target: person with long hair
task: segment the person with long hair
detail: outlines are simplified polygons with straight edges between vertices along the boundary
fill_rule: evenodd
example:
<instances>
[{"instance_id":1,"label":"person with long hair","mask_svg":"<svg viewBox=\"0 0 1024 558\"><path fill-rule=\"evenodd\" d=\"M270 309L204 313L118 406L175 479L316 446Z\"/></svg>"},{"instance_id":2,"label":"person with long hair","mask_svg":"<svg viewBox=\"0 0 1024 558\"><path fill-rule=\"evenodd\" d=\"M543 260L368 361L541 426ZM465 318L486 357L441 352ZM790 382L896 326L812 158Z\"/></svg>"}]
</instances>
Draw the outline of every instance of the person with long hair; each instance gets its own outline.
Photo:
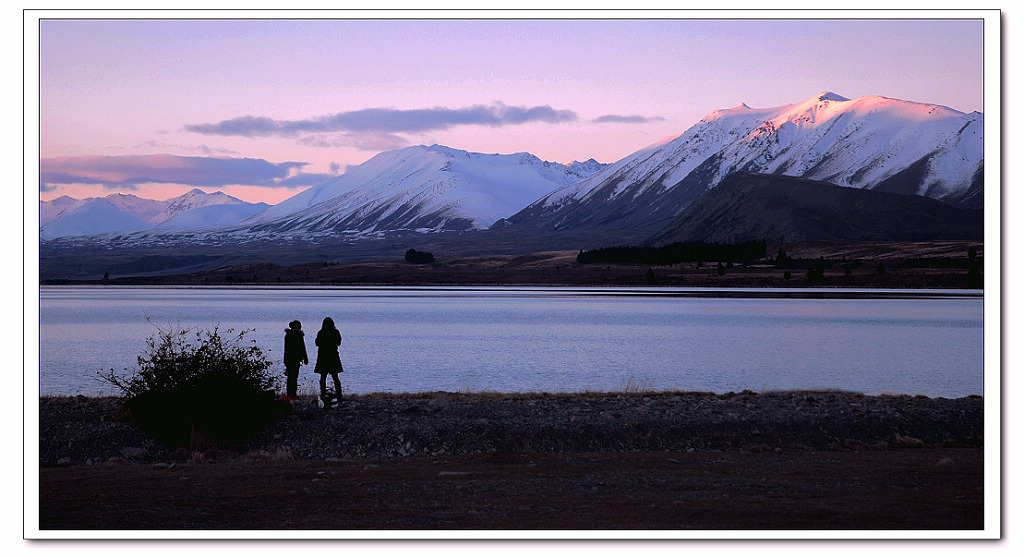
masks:
<instances>
[{"instance_id":1,"label":"person with long hair","mask_svg":"<svg viewBox=\"0 0 1024 558\"><path fill-rule=\"evenodd\" d=\"M289 323L289 328L285 330L283 361L286 367L287 380L286 389L287 396L292 399L297 399L297 385L300 365L309 363L300 320L294 320Z\"/></svg>"},{"instance_id":2,"label":"person with long hair","mask_svg":"<svg viewBox=\"0 0 1024 558\"><path fill-rule=\"evenodd\" d=\"M342 391L339 375L343 370L339 352L342 337L331 317L324 317L320 331L316 334L315 343L318 348L317 360L314 371L320 375L319 387L321 399L325 405L330 405L331 399L327 389L326 378L331 375L334 385L336 398L341 399Z\"/></svg>"}]
</instances>

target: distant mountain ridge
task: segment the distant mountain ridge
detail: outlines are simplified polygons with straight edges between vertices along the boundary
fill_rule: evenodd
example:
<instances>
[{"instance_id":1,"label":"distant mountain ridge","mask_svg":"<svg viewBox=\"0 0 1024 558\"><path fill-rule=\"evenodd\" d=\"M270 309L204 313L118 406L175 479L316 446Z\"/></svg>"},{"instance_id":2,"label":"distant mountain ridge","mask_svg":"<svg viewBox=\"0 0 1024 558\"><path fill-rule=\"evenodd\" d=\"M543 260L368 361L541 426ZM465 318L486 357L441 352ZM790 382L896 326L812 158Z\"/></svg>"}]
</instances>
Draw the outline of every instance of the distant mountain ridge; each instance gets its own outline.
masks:
<instances>
[{"instance_id":1,"label":"distant mountain ridge","mask_svg":"<svg viewBox=\"0 0 1024 558\"><path fill-rule=\"evenodd\" d=\"M39 233L41 239L48 240L64 237L78 237L96 235L114 231L134 232L151 228L152 224L122 209L106 198L94 198L86 200L74 200L69 198L60 202L71 200L76 203L68 204L63 210L57 211L53 218L40 226ZM49 216L56 212L45 206L46 202L41 202L40 214Z\"/></svg>"},{"instance_id":2,"label":"distant mountain ridge","mask_svg":"<svg viewBox=\"0 0 1024 558\"><path fill-rule=\"evenodd\" d=\"M249 203L220 192L209 194L199 189L193 189L185 194L166 200L150 200L130 194L115 193L101 198L89 198L80 200L64 196L48 201L40 201L40 237L45 240L57 238L146 231L151 229L176 230L224 225L245 219L269 207L266 203Z\"/></svg>"},{"instance_id":3,"label":"distant mountain ridge","mask_svg":"<svg viewBox=\"0 0 1024 558\"><path fill-rule=\"evenodd\" d=\"M791 105L756 110L744 104L713 112L681 134L638 151L610 165L591 160L564 164L544 161L530 153L482 154L439 145L421 145L382 153L332 179L312 187L276 205L248 204L219 192L209 195L198 189L163 203L120 194L89 200L58 199L40 203L41 239L57 239L66 248L82 243L134 246L194 246L289 242L299 246L324 242L341 243L414 234L495 232L505 246L515 246L530 237L532 247L548 242L550 249L566 249L551 233L568 233L558 238L620 238L624 243L684 234L740 233L740 224L782 236L781 223L773 230L736 197L737 208L729 210L715 190L730 177L769 176L801 180L772 182L774 200L786 198L795 211L774 213L778 219L790 219L803 236L814 234L808 212L820 211L839 222L844 216L833 213L834 200L865 204L894 219L893 228L879 227L869 234L861 226L848 228L850 234L907 236L916 208L900 219L876 204L879 196L859 197L832 188L924 199L927 213L933 213L931 201L966 210L983 207L983 114L963 113L945 107L875 96L850 99L826 91ZM699 210L748 212L732 224ZM948 231L923 226L911 235L922 239L929 234L946 235ZM817 225L821 235L838 234L836 225L823 221ZM851 207L864 223L869 216ZM973 226L975 213L963 213ZM686 222L703 223L702 232Z\"/></svg>"},{"instance_id":4,"label":"distant mountain ridge","mask_svg":"<svg viewBox=\"0 0 1024 558\"><path fill-rule=\"evenodd\" d=\"M800 177L847 187L922 195L963 207L980 208L983 202L983 114L966 114L945 107L879 97L848 99L827 91L796 104L766 109L754 109L744 105L713 112L681 135L639 151L607 167L602 172L551 193L509 218L508 222L547 230L569 230L611 228L657 231L668 225L688 206L730 174L740 171Z\"/></svg>"},{"instance_id":5,"label":"distant mountain ridge","mask_svg":"<svg viewBox=\"0 0 1024 558\"><path fill-rule=\"evenodd\" d=\"M544 161L529 153L497 154L475 153L439 145L425 146L421 145L379 154L362 164L348 169L346 173L289 198L243 224L233 234L264 234L269 233L315 235L345 233L354 235L401 231L440 231L485 229L546 193L591 175L606 166L593 160L566 165Z\"/></svg>"}]
</instances>

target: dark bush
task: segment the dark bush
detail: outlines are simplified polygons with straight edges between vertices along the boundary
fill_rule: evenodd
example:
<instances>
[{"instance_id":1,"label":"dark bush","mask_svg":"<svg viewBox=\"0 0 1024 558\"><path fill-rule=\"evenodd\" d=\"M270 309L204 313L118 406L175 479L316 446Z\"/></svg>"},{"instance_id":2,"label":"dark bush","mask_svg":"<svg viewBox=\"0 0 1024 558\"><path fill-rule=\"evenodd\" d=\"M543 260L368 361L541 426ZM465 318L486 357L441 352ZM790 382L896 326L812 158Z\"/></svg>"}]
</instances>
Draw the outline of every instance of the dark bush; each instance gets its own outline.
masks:
<instances>
[{"instance_id":1,"label":"dark bush","mask_svg":"<svg viewBox=\"0 0 1024 558\"><path fill-rule=\"evenodd\" d=\"M239 447L264 424L285 409L274 399L279 381L268 373L271 363L256 344L244 345L246 331L227 339L215 328L211 331L198 331L190 342L190 330L162 331L147 339L148 351L138 357L138 369L117 375L113 370L100 376L121 391L131 420L168 448Z\"/></svg>"},{"instance_id":2,"label":"dark bush","mask_svg":"<svg viewBox=\"0 0 1024 558\"><path fill-rule=\"evenodd\" d=\"M409 249L405 255L405 261L415 264L421 264L432 263L435 259L433 254L428 252L423 252L413 249Z\"/></svg>"}]
</instances>

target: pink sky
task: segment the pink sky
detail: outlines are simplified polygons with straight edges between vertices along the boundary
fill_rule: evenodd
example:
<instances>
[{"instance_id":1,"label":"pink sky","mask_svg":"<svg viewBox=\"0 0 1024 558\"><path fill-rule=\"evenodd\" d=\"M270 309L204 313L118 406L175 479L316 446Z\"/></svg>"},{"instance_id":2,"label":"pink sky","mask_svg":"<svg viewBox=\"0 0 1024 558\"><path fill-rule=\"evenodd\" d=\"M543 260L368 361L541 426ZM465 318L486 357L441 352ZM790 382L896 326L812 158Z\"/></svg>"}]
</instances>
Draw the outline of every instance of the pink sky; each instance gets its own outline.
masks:
<instances>
[{"instance_id":1,"label":"pink sky","mask_svg":"<svg viewBox=\"0 0 1024 558\"><path fill-rule=\"evenodd\" d=\"M963 112L983 111L983 21L979 19L858 20L854 19L730 20L303 20L71 20L42 18L39 24L40 198L102 196L116 191L162 200L198 187L210 192L219 190L251 202L277 203L384 150L433 143L484 153L530 152L547 161L596 160L611 163L665 137L678 135L712 111L743 103L758 108L792 104L827 89L849 98L876 95L944 105Z\"/></svg>"}]
</instances>

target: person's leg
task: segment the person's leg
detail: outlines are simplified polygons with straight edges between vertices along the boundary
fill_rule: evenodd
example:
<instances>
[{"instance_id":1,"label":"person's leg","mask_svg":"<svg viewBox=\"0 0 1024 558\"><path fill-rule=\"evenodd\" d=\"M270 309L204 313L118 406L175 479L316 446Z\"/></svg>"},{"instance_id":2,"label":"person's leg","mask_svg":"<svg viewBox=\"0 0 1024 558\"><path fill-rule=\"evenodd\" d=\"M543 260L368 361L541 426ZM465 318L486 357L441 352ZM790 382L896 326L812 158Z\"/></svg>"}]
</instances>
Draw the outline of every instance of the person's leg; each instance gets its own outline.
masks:
<instances>
[{"instance_id":1,"label":"person's leg","mask_svg":"<svg viewBox=\"0 0 1024 558\"><path fill-rule=\"evenodd\" d=\"M332 376L335 388L335 393L337 398L340 399L342 394L342 390L340 381L339 376L337 372L332 372Z\"/></svg>"},{"instance_id":2,"label":"person's leg","mask_svg":"<svg viewBox=\"0 0 1024 558\"><path fill-rule=\"evenodd\" d=\"M299 369L299 364L297 363L286 365L287 383L286 394L292 398L297 398L297 384Z\"/></svg>"},{"instance_id":3,"label":"person's leg","mask_svg":"<svg viewBox=\"0 0 1024 558\"><path fill-rule=\"evenodd\" d=\"M323 372L320 376L319 384L320 392L321 397L325 397L327 392L327 388L326 383L327 374Z\"/></svg>"}]
</instances>

